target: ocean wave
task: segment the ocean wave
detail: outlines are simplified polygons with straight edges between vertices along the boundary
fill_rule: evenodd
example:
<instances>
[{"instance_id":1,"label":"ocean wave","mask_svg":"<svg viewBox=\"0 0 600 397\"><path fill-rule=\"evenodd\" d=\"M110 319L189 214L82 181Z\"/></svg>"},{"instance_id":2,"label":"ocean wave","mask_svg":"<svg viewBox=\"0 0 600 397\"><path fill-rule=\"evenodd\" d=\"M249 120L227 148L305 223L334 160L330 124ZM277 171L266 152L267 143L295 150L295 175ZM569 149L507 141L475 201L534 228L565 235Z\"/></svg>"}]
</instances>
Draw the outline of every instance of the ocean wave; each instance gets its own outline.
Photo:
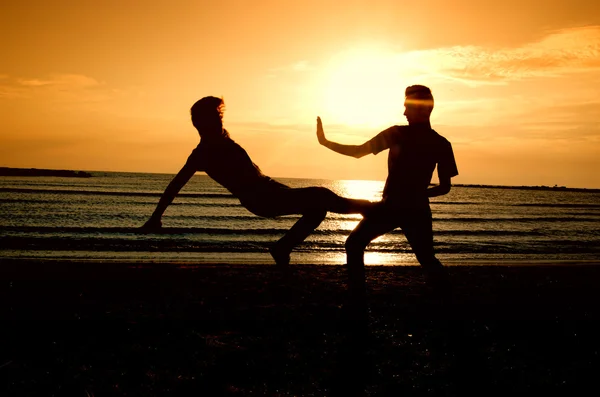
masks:
<instances>
[{"instance_id":1,"label":"ocean wave","mask_svg":"<svg viewBox=\"0 0 600 397\"><path fill-rule=\"evenodd\" d=\"M172 227L165 227L150 231L146 231L139 228L125 227L37 227L15 226L0 227L0 232L23 233L43 235L79 235L92 234L96 235L100 234L111 235L119 234L130 235L184 235L188 234L193 235L246 235L250 236L265 235L280 235L286 233L290 228L258 228L254 229L214 228ZM519 230L441 230L435 231L435 235L463 236L544 236L543 230L538 230L527 231ZM340 235L345 236L350 235L351 229L337 229L333 230L317 229L311 234L328 236L335 235ZM404 235L401 229L396 229L386 234L399 235ZM7 237L0 237L1 240Z\"/></svg>"},{"instance_id":2,"label":"ocean wave","mask_svg":"<svg viewBox=\"0 0 600 397\"><path fill-rule=\"evenodd\" d=\"M242 206L238 203L208 202L188 202L174 201L169 205L178 207L182 206L205 207L232 208ZM41 199L33 198L23 199L0 199L0 204L16 204L20 205L24 204L28 205L35 204L63 205L63 202L59 200ZM151 201L128 201L127 206L155 206L158 200L153 200Z\"/></svg>"},{"instance_id":3,"label":"ocean wave","mask_svg":"<svg viewBox=\"0 0 600 397\"><path fill-rule=\"evenodd\" d=\"M102 238L94 237L73 239L60 237L40 238L31 237L25 238L9 238L3 237L0 241L5 249L13 252L17 250L28 251L32 250L112 252L144 252L148 253L157 252L220 252L224 253L251 252L266 252L275 240L271 241L191 241L187 239L162 239L149 237L142 239ZM469 254L556 254L572 253L583 254L600 254L600 244L596 242L589 242L557 240L525 245L491 242L486 244L478 243L452 242L435 242L436 253ZM397 253L412 254L412 249L406 241L400 242L373 242L367 248L366 252ZM319 242L309 241L300 245L295 251L316 253L321 252L344 252L343 244L328 242ZM0 258L4 251L0 249Z\"/></svg>"},{"instance_id":4,"label":"ocean wave","mask_svg":"<svg viewBox=\"0 0 600 397\"><path fill-rule=\"evenodd\" d=\"M461 217L457 216L451 217L433 217L433 223L496 223L500 225L507 223L515 223L548 222L552 223L556 222L567 223L571 222L575 223L582 222L600 222L600 213L598 217L588 216L583 218L573 214L572 216L558 217L542 217L492 217L488 218L480 217ZM265 218L251 214L247 215L171 215L162 219L167 222L169 218L179 220L187 220L187 219L199 221L209 220L235 222L259 221L262 219L267 219L272 222L300 219L301 215L287 215L271 218ZM326 220L333 221L359 221L363 219L361 215L343 215L328 213Z\"/></svg>"},{"instance_id":5,"label":"ocean wave","mask_svg":"<svg viewBox=\"0 0 600 397\"><path fill-rule=\"evenodd\" d=\"M600 208L600 204L576 203L517 203L513 204L508 204L512 206L523 207L537 207L560 208Z\"/></svg>"},{"instance_id":6,"label":"ocean wave","mask_svg":"<svg viewBox=\"0 0 600 397\"><path fill-rule=\"evenodd\" d=\"M0 193L20 193L66 195L90 195L113 196L147 197L161 197L164 192L134 192L112 191L79 190L51 189L39 189L17 188L0 188ZM224 193L179 193L177 197L208 198L235 198L233 195Z\"/></svg>"},{"instance_id":7,"label":"ocean wave","mask_svg":"<svg viewBox=\"0 0 600 397\"><path fill-rule=\"evenodd\" d=\"M0 193L48 194L57 195L83 195L87 196L91 195L106 196L133 197L153 197L160 198L164 192L160 191L147 192L141 191L103 190L54 189L52 188L28 188L0 187ZM518 202L514 203L501 203L495 204L496 206L523 207L586 209L600 209L600 204L590 203L527 203ZM180 192L176 197L186 198L236 199L236 197L229 193L194 193ZM489 206L490 203L471 201L432 201L431 206ZM24 199L1 198L0 203L20 203L24 202L47 203L56 202L38 198L22 200ZM201 205L201 204L193 202L176 202L172 205ZM128 204L149 204L144 202L140 202L134 203L128 202Z\"/></svg>"}]
</instances>

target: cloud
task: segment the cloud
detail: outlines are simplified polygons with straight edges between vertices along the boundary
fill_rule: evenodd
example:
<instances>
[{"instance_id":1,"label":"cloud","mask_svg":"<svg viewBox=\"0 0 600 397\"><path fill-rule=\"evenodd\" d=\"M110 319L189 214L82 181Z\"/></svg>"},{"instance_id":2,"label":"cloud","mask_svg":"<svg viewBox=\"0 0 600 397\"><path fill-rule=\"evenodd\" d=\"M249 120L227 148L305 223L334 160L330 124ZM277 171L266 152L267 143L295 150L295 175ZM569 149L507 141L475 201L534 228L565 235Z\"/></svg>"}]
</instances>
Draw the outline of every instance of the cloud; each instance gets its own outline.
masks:
<instances>
[{"instance_id":1,"label":"cloud","mask_svg":"<svg viewBox=\"0 0 600 397\"><path fill-rule=\"evenodd\" d=\"M73 89L83 89L103 85L95 79L84 75L74 74L59 74L57 75L53 75L46 79L17 79L17 84L26 87L45 87L49 86L56 87L63 87Z\"/></svg>"},{"instance_id":2,"label":"cloud","mask_svg":"<svg viewBox=\"0 0 600 397\"><path fill-rule=\"evenodd\" d=\"M507 82L539 77L554 77L574 73L600 70L600 26L590 26L588 27L566 29L552 32L540 40L515 48L487 48L476 46L458 46L433 50L415 51L402 55L403 61L414 64L423 65L422 70L426 74L446 79L461 81L470 84L502 84Z\"/></svg>"},{"instance_id":3,"label":"cloud","mask_svg":"<svg viewBox=\"0 0 600 397\"><path fill-rule=\"evenodd\" d=\"M30 99L34 98L41 99L51 99L61 101L76 101L80 102L97 101L108 99L117 91L111 89L104 83L92 77L80 74L55 74L47 76L30 78L14 77L4 75L0 80L0 99Z\"/></svg>"},{"instance_id":4,"label":"cloud","mask_svg":"<svg viewBox=\"0 0 600 397\"><path fill-rule=\"evenodd\" d=\"M279 124L259 122L226 122L226 129L227 127L235 140L237 136L248 145L255 145L250 142L256 142L263 144L265 139L270 141L277 140L285 142L304 142L317 143L316 134L316 121L312 121L305 123L289 123ZM332 124L325 122L325 129L329 138L348 144L361 144L379 132L379 130L365 131L363 127L352 126L341 124Z\"/></svg>"},{"instance_id":5,"label":"cloud","mask_svg":"<svg viewBox=\"0 0 600 397\"><path fill-rule=\"evenodd\" d=\"M600 101L584 103L560 104L545 107L522 116L521 127L532 135L537 133L547 139L558 138L568 138L572 140L595 141L600 141L600 123L597 116L600 112ZM537 115L542 111L546 116L541 120Z\"/></svg>"},{"instance_id":6,"label":"cloud","mask_svg":"<svg viewBox=\"0 0 600 397\"><path fill-rule=\"evenodd\" d=\"M272 68L268 69L267 77L277 77L281 73L296 73L309 71L315 69L308 61L304 60L300 60L300 61L280 67Z\"/></svg>"},{"instance_id":7,"label":"cloud","mask_svg":"<svg viewBox=\"0 0 600 397\"><path fill-rule=\"evenodd\" d=\"M523 102L515 105L516 109L521 109L520 113L497 115L491 114L476 123L470 123L473 117L467 117L463 119L447 120L443 123L435 123L436 130L456 144L466 146L475 145L479 148L486 148L504 147L508 142L517 145L525 142L532 147L539 145L534 151L543 150L544 145L555 145L569 148L575 145L582 145L587 144L588 149L598 151L600 142L600 123L596 117L600 112L600 101L593 102L545 104L534 105ZM488 113L474 107L470 110L459 110L458 114L479 115Z\"/></svg>"},{"instance_id":8,"label":"cloud","mask_svg":"<svg viewBox=\"0 0 600 397\"><path fill-rule=\"evenodd\" d=\"M299 72L306 71L311 69L311 67L307 61L299 61L291 66L291 69L294 71Z\"/></svg>"}]
</instances>

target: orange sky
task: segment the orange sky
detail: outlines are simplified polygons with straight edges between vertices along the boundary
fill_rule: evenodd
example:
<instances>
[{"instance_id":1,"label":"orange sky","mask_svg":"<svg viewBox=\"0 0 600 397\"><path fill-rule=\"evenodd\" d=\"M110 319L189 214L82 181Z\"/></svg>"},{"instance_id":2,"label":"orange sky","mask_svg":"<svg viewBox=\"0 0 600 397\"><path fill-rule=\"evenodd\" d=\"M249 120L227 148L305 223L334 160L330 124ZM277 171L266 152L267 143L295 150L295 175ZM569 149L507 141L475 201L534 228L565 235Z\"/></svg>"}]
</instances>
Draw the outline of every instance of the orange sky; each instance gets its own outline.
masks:
<instances>
[{"instance_id":1,"label":"orange sky","mask_svg":"<svg viewBox=\"0 0 600 397\"><path fill-rule=\"evenodd\" d=\"M412 83L431 86L437 103L432 118L434 128L452 142L460 171L455 183L522 185L559 185L600 188L600 5L587 1L441 1L411 2L366 0L326 1L145 1L4 1L0 15L0 166L176 173L199 140L189 120L189 106L205 95L224 96L227 106L225 124L234 139L245 147L254 161L270 176L357 179L383 179L386 175L386 153L353 160L319 147L314 134L316 116L321 115L329 137L344 143L362 143L392 124L403 124L403 89Z\"/></svg>"}]
</instances>

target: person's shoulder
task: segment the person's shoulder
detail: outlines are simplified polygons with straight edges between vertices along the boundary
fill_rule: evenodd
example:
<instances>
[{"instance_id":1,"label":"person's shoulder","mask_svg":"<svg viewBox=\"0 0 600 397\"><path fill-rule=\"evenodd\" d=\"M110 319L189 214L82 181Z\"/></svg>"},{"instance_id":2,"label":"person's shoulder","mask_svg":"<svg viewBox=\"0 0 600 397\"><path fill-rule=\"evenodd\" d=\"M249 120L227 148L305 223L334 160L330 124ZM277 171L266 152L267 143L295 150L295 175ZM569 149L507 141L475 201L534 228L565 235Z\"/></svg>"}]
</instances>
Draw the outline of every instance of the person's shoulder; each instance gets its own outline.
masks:
<instances>
[{"instance_id":1,"label":"person's shoulder","mask_svg":"<svg viewBox=\"0 0 600 397\"><path fill-rule=\"evenodd\" d=\"M435 138L436 139L442 144L446 145L450 145L450 141L446 138L437 132L437 131L433 129L431 130Z\"/></svg>"},{"instance_id":2,"label":"person's shoulder","mask_svg":"<svg viewBox=\"0 0 600 397\"><path fill-rule=\"evenodd\" d=\"M393 125L382 131L382 133L389 135L395 136L399 136L403 135L407 133L407 125Z\"/></svg>"},{"instance_id":3,"label":"person's shoulder","mask_svg":"<svg viewBox=\"0 0 600 397\"><path fill-rule=\"evenodd\" d=\"M201 165L205 156L202 143L201 141L191 152L187 159L187 164L199 168Z\"/></svg>"},{"instance_id":4,"label":"person's shoulder","mask_svg":"<svg viewBox=\"0 0 600 397\"><path fill-rule=\"evenodd\" d=\"M201 140L197 145L197 146L192 149L190 156L196 156L205 151L206 149L206 142L205 142Z\"/></svg>"},{"instance_id":5,"label":"person's shoulder","mask_svg":"<svg viewBox=\"0 0 600 397\"><path fill-rule=\"evenodd\" d=\"M193 155L197 153L202 150L203 146L204 146L202 141L200 141L196 147L192 149L191 155Z\"/></svg>"},{"instance_id":6,"label":"person's shoulder","mask_svg":"<svg viewBox=\"0 0 600 397\"><path fill-rule=\"evenodd\" d=\"M398 142L402 141L407 135L407 126L392 125L378 134L378 137L385 139L386 142Z\"/></svg>"}]
</instances>

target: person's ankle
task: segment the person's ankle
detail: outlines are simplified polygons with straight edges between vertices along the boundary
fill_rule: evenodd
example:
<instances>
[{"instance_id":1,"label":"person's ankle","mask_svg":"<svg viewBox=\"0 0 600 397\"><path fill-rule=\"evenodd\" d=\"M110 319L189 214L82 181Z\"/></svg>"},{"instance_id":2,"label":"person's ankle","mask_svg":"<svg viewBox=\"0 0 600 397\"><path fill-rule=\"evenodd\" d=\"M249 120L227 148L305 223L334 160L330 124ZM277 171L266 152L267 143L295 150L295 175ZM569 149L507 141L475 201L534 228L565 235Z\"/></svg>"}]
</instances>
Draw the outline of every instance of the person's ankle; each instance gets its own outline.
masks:
<instances>
[{"instance_id":1,"label":"person's ankle","mask_svg":"<svg viewBox=\"0 0 600 397\"><path fill-rule=\"evenodd\" d=\"M275 262L277 266L285 267L289 266L291 258L290 259L291 250L287 249L280 244L276 243L268 249Z\"/></svg>"}]
</instances>

